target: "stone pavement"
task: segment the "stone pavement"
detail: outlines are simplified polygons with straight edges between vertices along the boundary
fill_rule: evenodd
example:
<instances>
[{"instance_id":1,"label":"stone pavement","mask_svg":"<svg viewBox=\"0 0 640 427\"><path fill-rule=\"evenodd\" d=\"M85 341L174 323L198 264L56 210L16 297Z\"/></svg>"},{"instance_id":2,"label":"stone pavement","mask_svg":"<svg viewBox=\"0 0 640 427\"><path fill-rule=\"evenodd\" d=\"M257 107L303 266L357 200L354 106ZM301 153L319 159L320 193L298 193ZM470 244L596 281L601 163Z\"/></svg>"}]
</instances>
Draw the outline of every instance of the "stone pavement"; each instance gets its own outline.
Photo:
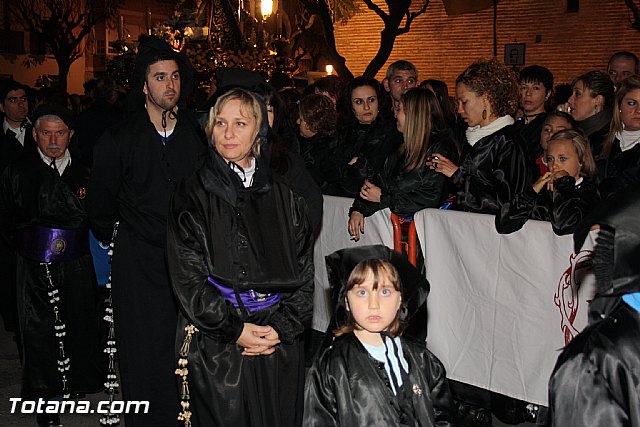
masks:
<instances>
[{"instance_id":1,"label":"stone pavement","mask_svg":"<svg viewBox=\"0 0 640 427\"><path fill-rule=\"evenodd\" d=\"M13 340L13 334L7 333L0 324L0 426L7 427L37 426L35 414L29 414L11 413L11 405L10 398L16 398L20 396L21 378L21 370L16 346ZM99 421L100 415L95 414L65 414L61 415L61 421L65 427L100 427ZM106 399L106 394L98 393L82 398L91 402L91 408L96 409L98 401ZM507 427L507 425L500 422L494 416L493 427ZM536 425L529 423L519 425L533 427ZM119 426L124 426L123 420Z\"/></svg>"}]
</instances>

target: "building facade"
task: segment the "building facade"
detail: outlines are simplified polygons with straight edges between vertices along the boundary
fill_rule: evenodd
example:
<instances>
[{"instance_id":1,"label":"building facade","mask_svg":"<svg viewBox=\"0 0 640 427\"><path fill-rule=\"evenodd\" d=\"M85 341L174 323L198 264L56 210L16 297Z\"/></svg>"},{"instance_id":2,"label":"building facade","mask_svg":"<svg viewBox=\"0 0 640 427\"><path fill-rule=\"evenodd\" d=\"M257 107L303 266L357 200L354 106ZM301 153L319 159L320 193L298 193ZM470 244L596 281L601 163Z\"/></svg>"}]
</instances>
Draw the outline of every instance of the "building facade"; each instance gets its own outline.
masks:
<instances>
[{"instance_id":1,"label":"building facade","mask_svg":"<svg viewBox=\"0 0 640 427\"><path fill-rule=\"evenodd\" d=\"M126 0L120 10L119 14L110 22L100 23L94 27L92 34L84 39L84 54L71 65L68 80L68 93L83 93L83 83L92 78L105 74L107 69L107 60L115 54L112 45L119 37L133 41L137 40L140 34L148 33L148 28L165 21L173 14L176 0ZM57 62L47 49L44 40L20 27L12 15L12 2L21 0L0 0L0 7L0 45L0 78L12 78L31 87L36 87L48 84L56 79L58 72Z\"/></svg>"},{"instance_id":2,"label":"building facade","mask_svg":"<svg viewBox=\"0 0 640 427\"><path fill-rule=\"evenodd\" d=\"M554 73L556 83L569 83L580 74L593 69L606 69L608 57L614 52L626 49L640 56L640 32L631 27L632 15L623 0L500 0L497 9L497 21L498 59L504 61L505 45L525 44L525 65L544 65ZM493 56L493 8L459 16L448 16L441 0L431 0L425 14L415 19L410 32L397 38L390 58L377 77L382 80L387 66L395 60L404 59L411 61L418 67L421 79L442 79L452 88L457 76L475 59ZM381 19L363 5L362 13L351 19L346 26L336 26L336 40L339 52L347 59L346 63L355 76L361 74L377 51L383 26ZM413 10L417 10L423 0L414 0ZM384 2L375 0L384 9Z\"/></svg>"}]
</instances>

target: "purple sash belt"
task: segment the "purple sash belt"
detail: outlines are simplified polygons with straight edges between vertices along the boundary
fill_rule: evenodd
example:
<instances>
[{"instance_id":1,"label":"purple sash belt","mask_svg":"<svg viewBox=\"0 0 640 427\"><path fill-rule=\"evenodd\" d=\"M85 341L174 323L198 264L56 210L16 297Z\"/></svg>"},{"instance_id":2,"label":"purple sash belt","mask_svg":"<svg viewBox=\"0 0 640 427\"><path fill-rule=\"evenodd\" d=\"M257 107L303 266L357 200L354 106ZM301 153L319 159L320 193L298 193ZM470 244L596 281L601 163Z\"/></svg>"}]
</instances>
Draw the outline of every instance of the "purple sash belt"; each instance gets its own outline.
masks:
<instances>
[{"instance_id":1,"label":"purple sash belt","mask_svg":"<svg viewBox=\"0 0 640 427\"><path fill-rule=\"evenodd\" d=\"M26 258L42 262L64 262L71 261L89 253L89 232L87 228L66 230L66 229L51 228L35 225L31 225L16 232L16 249L18 253Z\"/></svg>"},{"instance_id":2,"label":"purple sash belt","mask_svg":"<svg viewBox=\"0 0 640 427\"><path fill-rule=\"evenodd\" d=\"M240 299L245 308L251 313L273 306L280 301L280 293L262 293L251 290L249 291L239 292ZM238 308L239 306L234 290L219 283L209 276L208 281L216 287L222 294L225 299L235 307Z\"/></svg>"}]
</instances>

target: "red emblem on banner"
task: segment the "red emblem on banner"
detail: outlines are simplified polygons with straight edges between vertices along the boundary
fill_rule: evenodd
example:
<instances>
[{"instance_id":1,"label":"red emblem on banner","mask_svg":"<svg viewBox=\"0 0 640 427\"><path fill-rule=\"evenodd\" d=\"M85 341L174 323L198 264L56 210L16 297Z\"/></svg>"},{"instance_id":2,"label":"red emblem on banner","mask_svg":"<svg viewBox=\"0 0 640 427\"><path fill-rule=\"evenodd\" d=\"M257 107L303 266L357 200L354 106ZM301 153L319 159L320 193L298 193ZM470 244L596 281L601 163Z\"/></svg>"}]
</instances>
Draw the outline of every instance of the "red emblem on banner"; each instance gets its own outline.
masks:
<instances>
[{"instance_id":1,"label":"red emblem on banner","mask_svg":"<svg viewBox=\"0 0 640 427\"><path fill-rule=\"evenodd\" d=\"M571 254L570 259L570 266L564 272L559 280L557 289L554 295L554 302L560 311L561 317L561 329L564 336L566 346L579 332L574 326L574 322L578 311L579 305L578 292L581 284L582 272L586 269L591 267L591 263L593 251L589 250L584 250L576 254Z\"/></svg>"}]
</instances>

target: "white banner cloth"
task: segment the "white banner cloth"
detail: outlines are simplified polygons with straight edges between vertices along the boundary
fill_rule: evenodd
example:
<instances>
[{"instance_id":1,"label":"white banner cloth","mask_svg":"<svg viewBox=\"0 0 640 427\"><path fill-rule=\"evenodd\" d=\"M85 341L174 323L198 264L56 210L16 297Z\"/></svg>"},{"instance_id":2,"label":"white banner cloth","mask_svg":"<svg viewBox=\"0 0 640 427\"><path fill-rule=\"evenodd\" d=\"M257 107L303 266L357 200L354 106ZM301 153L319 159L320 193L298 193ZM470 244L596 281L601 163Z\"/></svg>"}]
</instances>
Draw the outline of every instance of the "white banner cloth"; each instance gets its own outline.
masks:
<instances>
[{"instance_id":1,"label":"white banner cloth","mask_svg":"<svg viewBox=\"0 0 640 427\"><path fill-rule=\"evenodd\" d=\"M323 214L321 230L316 239L314 250L315 282L313 315L312 328L319 331L325 332L329 324L333 308L330 303L330 290L326 268L325 257L334 252L344 248L378 244L383 244L393 249L393 232L389 209L384 209L365 219L365 231L358 242L351 240L347 230L349 210L353 203L353 199L324 195Z\"/></svg>"},{"instance_id":2,"label":"white banner cloth","mask_svg":"<svg viewBox=\"0 0 640 427\"><path fill-rule=\"evenodd\" d=\"M444 364L449 378L533 403L547 406L547 384L560 350L587 322L588 301L593 293L593 277L588 266L593 242L590 238L579 255L573 255L573 236L555 236L549 222L530 221L518 232L508 235L500 235L495 231L494 216L430 209L415 214L417 233L425 257L427 276L431 286L428 302L429 316L428 347ZM584 284L577 293L576 283L580 281Z\"/></svg>"}]
</instances>

